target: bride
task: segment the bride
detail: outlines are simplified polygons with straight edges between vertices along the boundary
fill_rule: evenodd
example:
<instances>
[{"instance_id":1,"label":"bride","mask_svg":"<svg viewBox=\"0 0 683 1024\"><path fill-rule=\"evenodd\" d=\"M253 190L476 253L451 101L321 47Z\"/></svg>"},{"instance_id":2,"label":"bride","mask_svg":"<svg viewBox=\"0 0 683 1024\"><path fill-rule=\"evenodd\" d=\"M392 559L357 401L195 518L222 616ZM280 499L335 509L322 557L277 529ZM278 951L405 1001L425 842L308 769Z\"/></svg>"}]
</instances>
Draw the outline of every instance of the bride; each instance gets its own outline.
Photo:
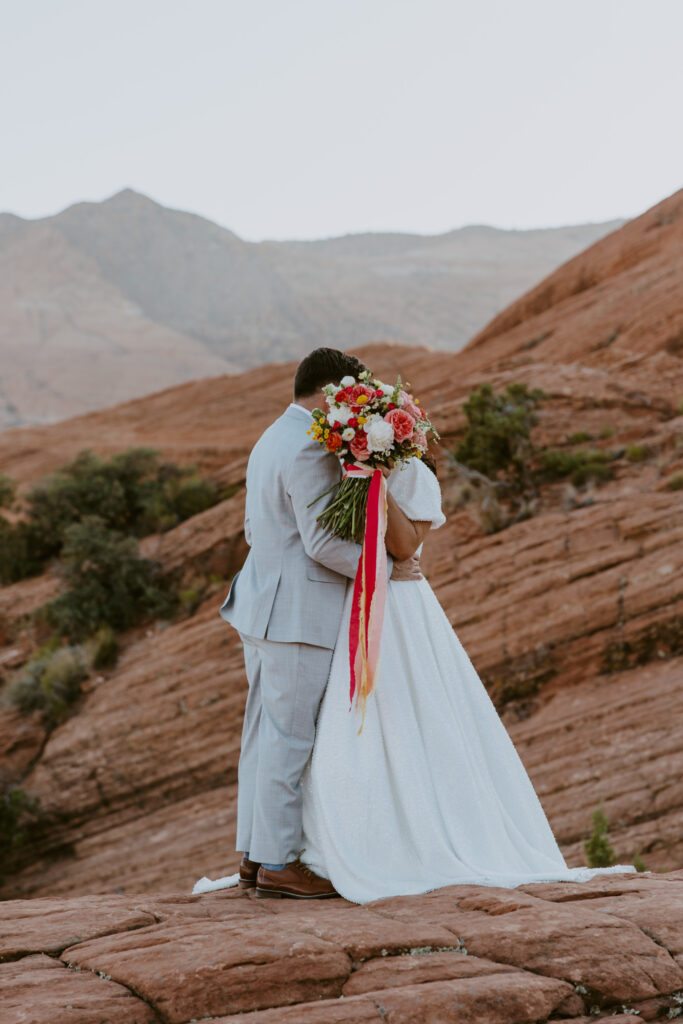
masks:
<instances>
[{"instance_id":1,"label":"bride","mask_svg":"<svg viewBox=\"0 0 683 1024\"><path fill-rule=\"evenodd\" d=\"M301 780L303 832L302 870L328 880L340 896L357 903L403 894L415 894L454 884L479 884L509 887L535 881L584 881L598 874L636 870L629 864L600 869L568 868L529 777L481 681L427 581L416 573L418 579L389 578L376 685L368 700L362 732L358 712L349 708L349 625L353 585L348 585L328 680L317 719L314 746ZM414 458L390 472L387 482L387 550L401 562L420 554L427 533L445 523L437 477L423 461ZM239 884L240 874L212 881L203 877L192 891L199 893ZM246 854L243 863L250 871L259 867Z\"/></svg>"},{"instance_id":2,"label":"bride","mask_svg":"<svg viewBox=\"0 0 683 1024\"><path fill-rule=\"evenodd\" d=\"M486 690L426 579L388 583L377 684L368 701L362 733L358 734L358 715L349 709L348 631L352 588L348 588L338 640L318 720L314 749L303 778L304 861L317 873L327 877L342 896L357 903L464 883L512 887L528 882L558 880L584 881L598 873L634 871L633 865L619 865L606 869L568 868L532 784ZM401 559L421 551L424 536L444 523L438 479L425 463L414 458L388 475L387 549Z\"/></svg>"}]
</instances>

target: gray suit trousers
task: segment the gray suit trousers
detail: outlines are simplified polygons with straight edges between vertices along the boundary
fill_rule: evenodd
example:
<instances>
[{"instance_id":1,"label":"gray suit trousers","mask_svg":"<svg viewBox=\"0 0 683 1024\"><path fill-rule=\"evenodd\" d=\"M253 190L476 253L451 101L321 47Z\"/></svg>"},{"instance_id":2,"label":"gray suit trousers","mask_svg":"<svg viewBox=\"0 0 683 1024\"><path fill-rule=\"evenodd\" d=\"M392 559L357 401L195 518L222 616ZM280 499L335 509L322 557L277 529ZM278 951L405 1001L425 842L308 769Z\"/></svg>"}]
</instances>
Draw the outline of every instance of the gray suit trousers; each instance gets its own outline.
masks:
<instances>
[{"instance_id":1,"label":"gray suit trousers","mask_svg":"<svg viewBox=\"0 0 683 1024\"><path fill-rule=\"evenodd\" d=\"M292 642L279 642L254 638L241 633L249 688L245 711L238 774L238 805L236 850L249 852L250 859L263 863L289 863L302 852L302 806L301 777L313 746L317 716L328 679L333 651L327 648Z\"/></svg>"}]
</instances>

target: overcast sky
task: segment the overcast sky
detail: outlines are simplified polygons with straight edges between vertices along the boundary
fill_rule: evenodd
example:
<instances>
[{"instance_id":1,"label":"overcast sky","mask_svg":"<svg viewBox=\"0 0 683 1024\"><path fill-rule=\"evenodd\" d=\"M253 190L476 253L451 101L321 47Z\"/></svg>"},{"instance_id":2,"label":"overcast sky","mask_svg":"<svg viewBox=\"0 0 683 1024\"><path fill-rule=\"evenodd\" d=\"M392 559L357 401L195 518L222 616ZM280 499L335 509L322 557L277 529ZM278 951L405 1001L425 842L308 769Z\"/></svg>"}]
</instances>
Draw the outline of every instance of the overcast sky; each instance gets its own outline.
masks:
<instances>
[{"instance_id":1,"label":"overcast sky","mask_svg":"<svg viewBox=\"0 0 683 1024\"><path fill-rule=\"evenodd\" d=\"M0 208L28 217L46 216L78 200L98 200L129 186L167 205L198 212L249 239L322 237L349 232L391 230L436 233L473 222L510 227L549 226L635 215L683 185L683 60L683 0L4 0L0 9Z\"/></svg>"}]
</instances>

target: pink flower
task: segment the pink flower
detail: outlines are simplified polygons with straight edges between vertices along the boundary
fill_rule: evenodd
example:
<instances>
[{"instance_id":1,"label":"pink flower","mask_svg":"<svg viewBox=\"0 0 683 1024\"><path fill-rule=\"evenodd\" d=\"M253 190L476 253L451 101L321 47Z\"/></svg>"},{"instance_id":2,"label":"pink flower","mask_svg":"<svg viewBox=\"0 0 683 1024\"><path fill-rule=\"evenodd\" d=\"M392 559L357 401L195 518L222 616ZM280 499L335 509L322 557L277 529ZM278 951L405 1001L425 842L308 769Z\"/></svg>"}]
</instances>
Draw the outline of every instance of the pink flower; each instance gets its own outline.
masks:
<instances>
[{"instance_id":1,"label":"pink flower","mask_svg":"<svg viewBox=\"0 0 683 1024\"><path fill-rule=\"evenodd\" d=\"M423 419L424 415L423 411L415 403L411 395L402 389L399 396L402 400L401 408L412 416L415 420L419 420Z\"/></svg>"},{"instance_id":2,"label":"pink flower","mask_svg":"<svg viewBox=\"0 0 683 1024\"><path fill-rule=\"evenodd\" d=\"M349 447L351 452L356 459L360 461L365 461L370 458L370 453L368 449L367 434L363 431L359 431L354 439L350 443Z\"/></svg>"},{"instance_id":3,"label":"pink flower","mask_svg":"<svg viewBox=\"0 0 683 1024\"><path fill-rule=\"evenodd\" d=\"M412 415L403 408L397 408L388 412L384 418L393 428L395 438L399 443L409 438L413 435L415 425L415 421Z\"/></svg>"},{"instance_id":4,"label":"pink flower","mask_svg":"<svg viewBox=\"0 0 683 1024\"><path fill-rule=\"evenodd\" d=\"M412 440L415 445L422 450L426 451L428 447L428 443L426 435L421 431L415 430Z\"/></svg>"}]
</instances>

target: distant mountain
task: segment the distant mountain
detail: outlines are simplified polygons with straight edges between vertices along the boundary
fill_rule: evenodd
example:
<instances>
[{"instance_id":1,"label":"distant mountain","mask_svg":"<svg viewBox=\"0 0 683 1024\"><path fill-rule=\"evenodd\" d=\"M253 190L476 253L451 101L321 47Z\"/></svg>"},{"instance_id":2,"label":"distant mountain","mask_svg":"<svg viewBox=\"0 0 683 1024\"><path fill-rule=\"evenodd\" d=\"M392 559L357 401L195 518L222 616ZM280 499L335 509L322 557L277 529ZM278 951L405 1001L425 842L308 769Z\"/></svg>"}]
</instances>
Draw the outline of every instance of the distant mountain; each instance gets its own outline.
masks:
<instances>
[{"instance_id":1,"label":"distant mountain","mask_svg":"<svg viewBox=\"0 0 683 1024\"><path fill-rule=\"evenodd\" d=\"M0 214L0 427L53 421L132 398L188 380L297 357L319 344L348 348L383 339L457 351L503 307L559 265L618 226L619 222L527 231L507 231L476 225L433 237L404 234L362 234L317 241L250 243L200 216L167 208L129 189L100 203L81 203L43 220L27 221L10 214Z\"/></svg>"}]
</instances>

